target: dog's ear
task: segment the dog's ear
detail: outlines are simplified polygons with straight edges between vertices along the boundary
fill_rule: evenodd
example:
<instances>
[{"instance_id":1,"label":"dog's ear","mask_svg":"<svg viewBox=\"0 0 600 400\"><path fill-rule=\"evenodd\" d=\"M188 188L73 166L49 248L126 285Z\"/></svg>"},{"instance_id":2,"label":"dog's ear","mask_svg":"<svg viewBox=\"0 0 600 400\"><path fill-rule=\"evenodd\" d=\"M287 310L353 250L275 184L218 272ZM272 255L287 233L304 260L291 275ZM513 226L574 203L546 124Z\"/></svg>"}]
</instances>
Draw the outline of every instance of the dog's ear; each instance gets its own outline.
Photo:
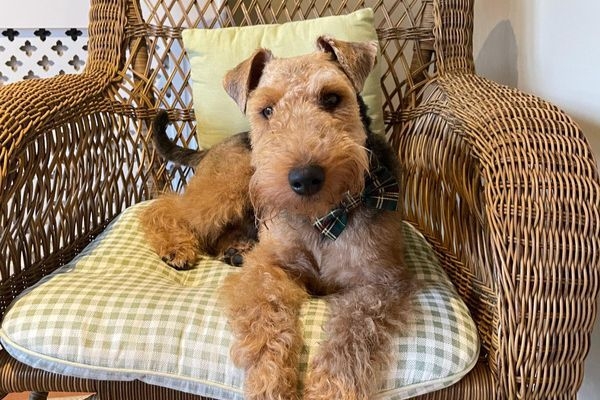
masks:
<instances>
[{"instance_id":1,"label":"dog's ear","mask_svg":"<svg viewBox=\"0 0 600 400\"><path fill-rule=\"evenodd\" d=\"M377 53L378 45L377 41L363 42L349 42L338 40L328 36L322 36L317 39L317 48L321 51L332 54L351 81L357 93L362 91L365 81L377 62Z\"/></svg>"},{"instance_id":2,"label":"dog's ear","mask_svg":"<svg viewBox=\"0 0 600 400\"><path fill-rule=\"evenodd\" d=\"M227 72L223 80L223 85L225 90L229 95L237 104L241 111L245 114L248 95L257 87L265 66L273 57L271 51L267 49L258 49L247 59L239 64L233 69Z\"/></svg>"}]
</instances>

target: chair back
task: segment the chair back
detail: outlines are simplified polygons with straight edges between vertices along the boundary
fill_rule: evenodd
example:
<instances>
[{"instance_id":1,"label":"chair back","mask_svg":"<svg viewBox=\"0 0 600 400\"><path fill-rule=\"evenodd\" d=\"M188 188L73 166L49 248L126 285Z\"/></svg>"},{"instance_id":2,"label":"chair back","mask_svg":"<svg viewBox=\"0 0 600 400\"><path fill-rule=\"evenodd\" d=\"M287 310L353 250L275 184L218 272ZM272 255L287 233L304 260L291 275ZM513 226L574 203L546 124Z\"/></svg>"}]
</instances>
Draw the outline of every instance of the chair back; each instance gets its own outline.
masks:
<instances>
[{"instance_id":1,"label":"chair back","mask_svg":"<svg viewBox=\"0 0 600 400\"><path fill-rule=\"evenodd\" d=\"M391 136L396 128L401 125L407 113L419 103L422 90L437 74L434 46L434 0L361 0L355 1L339 0L307 1L297 2L282 0L173 0L166 1L147 0L129 0L125 30L127 45L126 54L121 55L121 85L114 95L138 117L150 119L157 108L166 109L174 123L174 134L182 145L193 148L197 147L192 99L189 62L183 49L182 30L191 27L214 28L281 23L325 16L346 14L368 6L374 10L376 28L382 53L382 92L384 96L383 109L387 135ZM182 186L189 176L189 171L170 166L166 185Z\"/></svg>"}]
</instances>

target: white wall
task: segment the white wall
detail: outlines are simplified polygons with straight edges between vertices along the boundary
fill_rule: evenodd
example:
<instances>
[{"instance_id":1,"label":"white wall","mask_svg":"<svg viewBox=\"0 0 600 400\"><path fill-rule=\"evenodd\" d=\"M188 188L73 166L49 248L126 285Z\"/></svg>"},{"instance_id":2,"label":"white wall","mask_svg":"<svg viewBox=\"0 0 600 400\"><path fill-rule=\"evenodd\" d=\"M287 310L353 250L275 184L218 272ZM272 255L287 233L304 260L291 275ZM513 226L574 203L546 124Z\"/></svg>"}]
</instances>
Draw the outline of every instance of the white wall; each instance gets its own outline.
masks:
<instances>
[{"instance_id":1,"label":"white wall","mask_svg":"<svg viewBox=\"0 0 600 400\"><path fill-rule=\"evenodd\" d=\"M0 0L0 32L10 27L18 32L17 36L9 38L0 34L0 85L24 79L52 77L60 73L78 73L82 71L87 57L87 31L89 8L89 0L22 0L18 1ZM49 31L50 35L40 37L34 33L40 28L44 28ZM68 36L67 31L73 27L80 31L81 36Z\"/></svg>"},{"instance_id":2,"label":"white wall","mask_svg":"<svg viewBox=\"0 0 600 400\"><path fill-rule=\"evenodd\" d=\"M559 106L576 120L589 140L596 155L596 161L600 160L600 3L596 0L475 0L474 56L478 73L496 81L540 96ZM586 362L584 382L579 392L579 400L600 399L600 323L596 323L590 353Z\"/></svg>"},{"instance_id":3,"label":"white wall","mask_svg":"<svg viewBox=\"0 0 600 400\"><path fill-rule=\"evenodd\" d=\"M593 0L475 0L474 56L478 73L486 77L540 96L560 106L578 122L595 150L596 154L600 153L600 2Z\"/></svg>"},{"instance_id":4,"label":"white wall","mask_svg":"<svg viewBox=\"0 0 600 400\"><path fill-rule=\"evenodd\" d=\"M21 0L17 1L9 0L0 0L0 28L20 28L43 27L48 29L69 27L80 28L87 28L89 5L89 0Z\"/></svg>"}]
</instances>

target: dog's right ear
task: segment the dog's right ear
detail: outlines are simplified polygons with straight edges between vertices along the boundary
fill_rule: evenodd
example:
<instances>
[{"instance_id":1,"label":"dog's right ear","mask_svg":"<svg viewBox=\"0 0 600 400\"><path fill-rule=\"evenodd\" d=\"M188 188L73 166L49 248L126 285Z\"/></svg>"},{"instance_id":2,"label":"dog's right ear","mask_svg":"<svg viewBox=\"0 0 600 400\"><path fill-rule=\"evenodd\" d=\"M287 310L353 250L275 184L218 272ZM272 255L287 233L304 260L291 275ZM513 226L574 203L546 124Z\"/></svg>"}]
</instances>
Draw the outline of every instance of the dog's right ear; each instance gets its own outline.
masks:
<instances>
[{"instance_id":1,"label":"dog's right ear","mask_svg":"<svg viewBox=\"0 0 600 400\"><path fill-rule=\"evenodd\" d=\"M377 55L378 45L377 41L363 42L348 42L340 40L327 36L322 36L317 39L317 48L321 51L331 54L340 65L352 83L357 93L362 91L365 82L369 74L373 69L377 62Z\"/></svg>"},{"instance_id":2,"label":"dog's right ear","mask_svg":"<svg viewBox=\"0 0 600 400\"><path fill-rule=\"evenodd\" d=\"M233 69L227 72L224 78L223 83L225 90L236 103L242 112L246 113L246 106L248 95L257 87L265 66L273 57L271 51L267 49L258 49L249 58L242 62Z\"/></svg>"}]
</instances>

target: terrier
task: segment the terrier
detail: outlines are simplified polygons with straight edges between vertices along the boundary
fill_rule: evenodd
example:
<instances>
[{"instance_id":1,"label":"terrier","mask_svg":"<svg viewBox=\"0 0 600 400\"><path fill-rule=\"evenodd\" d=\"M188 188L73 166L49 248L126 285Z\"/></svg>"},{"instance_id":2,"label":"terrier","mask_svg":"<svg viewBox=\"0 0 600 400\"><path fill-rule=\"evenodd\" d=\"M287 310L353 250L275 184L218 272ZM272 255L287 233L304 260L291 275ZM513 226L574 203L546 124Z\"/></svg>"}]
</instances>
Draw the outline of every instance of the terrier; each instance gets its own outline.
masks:
<instances>
[{"instance_id":1,"label":"terrier","mask_svg":"<svg viewBox=\"0 0 600 400\"><path fill-rule=\"evenodd\" d=\"M371 132L366 107L359 94L376 61L377 42L351 43L324 36L317 39L317 51L308 55L283 59L274 57L270 50L260 49L224 76L224 88L250 120L251 132L237 135L205 153L178 149L160 131L165 121L157 123L158 146L169 157L197 164L197 172L183 196L168 195L158 200L144 215L146 230L158 253L176 268L193 264L199 252L243 254L244 268L228 276L220 292L235 340L230 353L235 364L245 370L245 399L368 400L378 388L378 376L390 362L392 336L402 331L409 321L413 284L403 262L402 214L397 210L401 194L398 183L400 171L398 158L385 139ZM299 392L298 362L303 343L298 311L309 295L325 296L331 314L325 326L326 337L309 367L301 396ZM259 229L257 243L252 231L243 229L249 218L256 218Z\"/></svg>"}]
</instances>

